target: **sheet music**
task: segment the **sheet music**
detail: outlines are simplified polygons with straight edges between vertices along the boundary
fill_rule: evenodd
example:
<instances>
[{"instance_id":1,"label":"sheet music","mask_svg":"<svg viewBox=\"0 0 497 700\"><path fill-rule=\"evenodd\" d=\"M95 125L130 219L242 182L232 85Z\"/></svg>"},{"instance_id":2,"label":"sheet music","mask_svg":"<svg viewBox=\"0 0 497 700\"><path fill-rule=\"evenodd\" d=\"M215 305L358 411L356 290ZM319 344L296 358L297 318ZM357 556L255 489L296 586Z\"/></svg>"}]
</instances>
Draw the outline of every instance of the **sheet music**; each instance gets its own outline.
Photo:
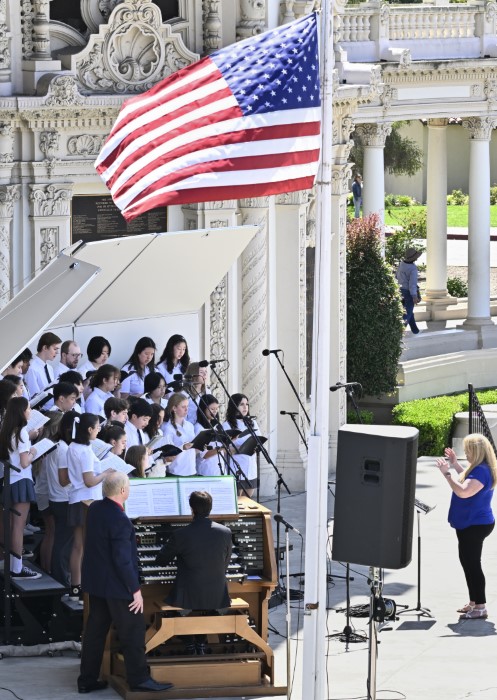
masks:
<instances>
[{"instance_id":1,"label":"sheet music","mask_svg":"<svg viewBox=\"0 0 497 700\"><path fill-rule=\"evenodd\" d=\"M50 420L50 417L46 416L40 412L35 409L32 409L30 417L26 427L28 431L35 430L42 427L44 425Z\"/></svg>"},{"instance_id":2,"label":"sheet music","mask_svg":"<svg viewBox=\"0 0 497 700\"><path fill-rule=\"evenodd\" d=\"M158 479L150 478L148 479L131 479L129 497L125 504L125 510L129 518L134 518L146 516L169 516L180 515L177 479L172 478L164 479Z\"/></svg>"},{"instance_id":3,"label":"sheet music","mask_svg":"<svg viewBox=\"0 0 497 700\"><path fill-rule=\"evenodd\" d=\"M33 408L41 403L45 399L49 400L48 399L48 397L52 397L52 393L48 391L44 390L45 391L40 392L32 397L30 401L30 405L32 409Z\"/></svg>"},{"instance_id":4,"label":"sheet music","mask_svg":"<svg viewBox=\"0 0 497 700\"><path fill-rule=\"evenodd\" d=\"M98 459L101 460L106 457L112 448L110 444L98 438L97 438L89 443L93 452Z\"/></svg>"},{"instance_id":5,"label":"sheet music","mask_svg":"<svg viewBox=\"0 0 497 700\"><path fill-rule=\"evenodd\" d=\"M32 447L36 450L36 454L35 461L41 457L45 454L50 450L56 447L56 443L51 440L47 438L45 438L35 443Z\"/></svg>"},{"instance_id":6,"label":"sheet music","mask_svg":"<svg viewBox=\"0 0 497 700\"><path fill-rule=\"evenodd\" d=\"M121 458L113 453L109 453L100 463L101 472L105 471L106 469L111 468L126 474L129 474L134 468L133 466L128 464Z\"/></svg>"},{"instance_id":7,"label":"sheet music","mask_svg":"<svg viewBox=\"0 0 497 700\"><path fill-rule=\"evenodd\" d=\"M190 495L193 491L207 491L212 497L213 502L212 515L238 514L238 502L235 481L233 476L215 476L213 477L194 477L178 479L178 483L181 513L186 514L190 513L190 508L188 500Z\"/></svg>"}]
</instances>

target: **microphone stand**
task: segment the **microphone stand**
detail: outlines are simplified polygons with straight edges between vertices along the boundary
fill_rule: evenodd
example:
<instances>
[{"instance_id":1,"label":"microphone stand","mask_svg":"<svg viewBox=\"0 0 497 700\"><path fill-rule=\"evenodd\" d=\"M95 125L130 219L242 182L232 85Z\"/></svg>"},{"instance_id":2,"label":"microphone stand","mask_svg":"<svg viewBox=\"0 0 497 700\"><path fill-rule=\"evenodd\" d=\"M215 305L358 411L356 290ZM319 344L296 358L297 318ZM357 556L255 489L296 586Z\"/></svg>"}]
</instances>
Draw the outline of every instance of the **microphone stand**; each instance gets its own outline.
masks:
<instances>
[{"instance_id":1,"label":"microphone stand","mask_svg":"<svg viewBox=\"0 0 497 700\"><path fill-rule=\"evenodd\" d=\"M308 445L304 434L299 426L296 418L296 414L293 412L280 411L281 416L282 415L286 415L290 417L305 447L306 451L307 453L308 451Z\"/></svg>"},{"instance_id":2,"label":"microphone stand","mask_svg":"<svg viewBox=\"0 0 497 700\"><path fill-rule=\"evenodd\" d=\"M269 354L274 354L285 376L288 381L293 392L296 397L299 404L309 424L310 424L310 419L308 414L293 383L286 370L281 360L280 360L278 352L274 352Z\"/></svg>"}]
</instances>

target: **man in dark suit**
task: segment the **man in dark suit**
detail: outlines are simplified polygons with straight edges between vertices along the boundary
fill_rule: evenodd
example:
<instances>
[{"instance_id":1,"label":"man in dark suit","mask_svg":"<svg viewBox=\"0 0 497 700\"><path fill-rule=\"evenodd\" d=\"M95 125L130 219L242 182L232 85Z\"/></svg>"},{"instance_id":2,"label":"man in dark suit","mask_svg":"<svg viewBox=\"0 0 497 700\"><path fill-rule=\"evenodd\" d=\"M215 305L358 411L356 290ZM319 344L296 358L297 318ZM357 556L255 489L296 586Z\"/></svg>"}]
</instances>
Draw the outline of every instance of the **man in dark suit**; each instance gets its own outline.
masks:
<instances>
[{"instance_id":1,"label":"man in dark suit","mask_svg":"<svg viewBox=\"0 0 497 700\"><path fill-rule=\"evenodd\" d=\"M169 683L158 683L150 677L144 650L145 624L143 612L143 600L139 583L138 562L134 527L124 511L124 503L129 495L129 480L127 475L117 471L108 475L103 483L104 500L92 502L87 514L84 553L82 568L82 590L89 594L89 614L84 632L78 689L81 694L106 688L107 683L98 679L107 635L112 621L115 625L124 657L127 679L131 690L150 691L165 691L173 686Z\"/></svg>"},{"instance_id":2,"label":"man in dark suit","mask_svg":"<svg viewBox=\"0 0 497 700\"><path fill-rule=\"evenodd\" d=\"M212 496L203 490L190 493L189 502L193 517L193 522L187 526L176 529L170 539L163 547L157 556L156 562L164 566L176 557L177 561L177 575L171 591L165 600L168 604L188 610L217 610L229 607L230 603L227 586L226 573L232 550L232 537L230 529L213 521L208 518L212 508ZM204 637L196 636L195 643L197 653L204 653ZM191 648L193 640L188 640L187 651L194 651Z\"/></svg>"}]
</instances>

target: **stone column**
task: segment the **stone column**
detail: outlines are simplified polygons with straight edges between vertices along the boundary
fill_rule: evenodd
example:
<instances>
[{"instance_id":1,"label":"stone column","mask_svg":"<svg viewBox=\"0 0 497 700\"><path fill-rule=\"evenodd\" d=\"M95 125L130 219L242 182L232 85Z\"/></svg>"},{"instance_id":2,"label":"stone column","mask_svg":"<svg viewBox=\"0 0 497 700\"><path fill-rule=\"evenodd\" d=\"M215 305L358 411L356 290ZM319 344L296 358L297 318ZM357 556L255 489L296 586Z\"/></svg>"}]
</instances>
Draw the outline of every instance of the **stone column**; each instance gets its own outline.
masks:
<instances>
[{"instance_id":1,"label":"stone column","mask_svg":"<svg viewBox=\"0 0 497 700\"><path fill-rule=\"evenodd\" d=\"M8 25L7 8L6 0L0 0L0 95L10 95L12 86L11 57L11 33Z\"/></svg>"},{"instance_id":2,"label":"stone column","mask_svg":"<svg viewBox=\"0 0 497 700\"><path fill-rule=\"evenodd\" d=\"M276 196L275 226L276 230L276 330L277 338L276 347L284 349L284 355L279 355L305 407L306 401L306 368L311 359L307 357L306 336L310 329L306 329L306 281L307 214L309 191L305 190ZM267 360L276 373L277 397L276 423L278 428L278 443L277 462L290 489L301 490L305 488L306 450L289 416L280 416L280 410L298 413L297 420L302 427L305 435L308 431L307 421L289 384L275 358L271 357Z\"/></svg>"},{"instance_id":3,"label":"stone column","mask_svg":"<svg viewBox=\"0 0 497 700\"><path fill-rule=\"evenodd\" d=\"M23 0L24 19L23 34L30 34L23 37L23 59L24 87L27 92L35 93L37 83L40 77L46 73L61 70L61 61L53 60L51 54L49 25L50 21L50 0L32 0L31 5L25 0Z\"/></svg>"},{"instance_id":4,"label":"stone column","mask_svg":"<svg viewBox=\"0 0 497 700\"><path fill-rule=\"evenodd\" d=\"M489 340L488 336L497 330L492 322L490 314L490 155L490 140L495 121L488 117L473 117L463 121L463 126L469 130L470 146L469 181L469 218L468 241L468 305L467 318L463 325L464 328L479 330L480 345L484 348Z\"/></svg>"},{"instance_id":5,"label":"stone column","mask_svg":"<svg viewBox=\"0 0 497 700\"><path fill-rule=\"evenodd\" d=\"M203 24L203 54L209 54L221 48L222 36L221 38L222 26L221 17L219 12L220 0L203 0L202 4Z\"/></svg>"},{"instance_id":6,"label":"stone column","mask_svg":"<svg viewBox=\"0 0 497 700\"><path fill-rule=\"evenodd\" d=\"M266 0L240 0L240 5L241 19L236 28L236 37L237 41L253 36L257 35L265 31L266 15Z\"/></svg>"},{"instance_id":7,"label":"stone column","mask_svg":"<svg viewBox=\"0 0 497 700\"><path fill-rule=\"evenodd\" d=\"M363 216L375 213L379 215L382 226L384 225L384 198L385 194L384 173L384 149L386 137L391 133L391 124L385 123L377 124L364 124L357 126L356 130L360 136L364 147L363 184Z\"/></svg>"},{"instance_id":8,"label":"stone column","mask_svg":"<svg viewBox=\"0 0 497 700\"><path fill-rule=\"evenodd\" d=\"M439 330L445 328L447 322L442 319L438 320L439 313L446 309L448 304L457 302L449 297L447 291L447 151L446 130L448 119L429 119L428 124L427 194L427 272L426 305L431 317L427 324L429 330Z\"/></svg>"},{"instance_id":9,"label":"stone column","mask_svg":"<svg viewBox=\"0 0 497 700\"><path fill-rule=\"evenodd\" d=\"M14 203L20 199L20 189L19 185L0 185L0 309L4 307L9 301L13 295L12 290L11 253L12 238L11 231Z\"/></svg>"},{"instance_id":10,"label":"stone column","mask_svg":"<svg viewBox=\"0 0 497 700\"><path fill-rule=\"evenodd\" d=\"M246 394L250 402L250 413L256 416L262 433L267 436L269 428L268 410L269 402L269 364L266 357L262 356L262 350L269 347L269 229L269 197L240 199L241 223L258 226L258 231L242 255L241 264L242 325L241 329L242 355L242 381L238 390ZM270 493L275 482L272 467L261 458L261 493Z\"/></svg>"},{"instance_id":11,"label":"stone column","mask_svg":"<svg viewBox=\"0 0 497 700\"><path fill-rule=\"evenodd\" d=\"M37 185L30 185L30 217L32 222L33 242L33 269L37 271L45 266L64 248L70 244L70 204L72 196L72 185L63 182L63 184Z\"/></svg>"}]
</instances>

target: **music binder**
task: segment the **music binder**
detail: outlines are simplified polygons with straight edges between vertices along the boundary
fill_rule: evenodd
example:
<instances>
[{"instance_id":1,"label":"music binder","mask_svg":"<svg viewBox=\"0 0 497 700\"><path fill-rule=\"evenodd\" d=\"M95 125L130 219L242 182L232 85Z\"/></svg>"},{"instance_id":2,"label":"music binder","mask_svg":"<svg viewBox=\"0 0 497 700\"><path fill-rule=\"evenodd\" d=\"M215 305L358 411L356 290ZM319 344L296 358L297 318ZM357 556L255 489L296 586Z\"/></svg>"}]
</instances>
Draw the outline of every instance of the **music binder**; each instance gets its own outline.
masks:
<instances>
[{"instance_id":1,"label":"music binder","mask_svg":"<svg viewBox=\"0 0 497 700\"><path fill-rule=\"evenodd\" d=\"M250 456L254 455L257 450L263 444L267 441L267 438L263 436L257 436L257 439L250 435L238 448L238 454L241 454Z\"/></svg>"},{"instance_id":2,"label":"music binder","mask_svg":"<svg viewBox=\"0 0 497 700\"><path fill-rule=\"evenodd\" d=\"M31 446L36 450L36 455L33 462L45 456L57 448L57 444L51 440L47 438L43 438Z\"/></svg>"},{"instance_id":3,"label":"music binder","mask_svg":"<svg viewBox=\"0 0 497 700\"><path fill-rule=\"evenodd\" d=\"M215 430L211 429L206 429L197 434L192 442L192 446L193 448L201 451L205 450L207 445L212 441L220 440L220 435Z\"/></svg>"}]
</instances>

